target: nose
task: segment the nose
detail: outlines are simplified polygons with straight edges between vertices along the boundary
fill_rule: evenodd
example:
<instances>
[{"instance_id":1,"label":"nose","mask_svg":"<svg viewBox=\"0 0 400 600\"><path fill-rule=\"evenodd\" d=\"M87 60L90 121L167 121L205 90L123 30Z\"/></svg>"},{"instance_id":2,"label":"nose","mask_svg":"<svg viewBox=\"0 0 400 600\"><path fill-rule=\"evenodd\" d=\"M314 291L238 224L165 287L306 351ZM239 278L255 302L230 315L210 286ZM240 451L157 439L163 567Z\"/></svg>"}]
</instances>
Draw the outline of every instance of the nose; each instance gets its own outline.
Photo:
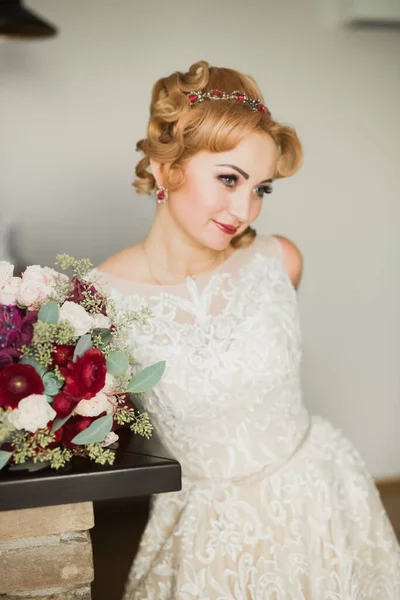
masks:
<instances>
[{"instance_id":1,"label":"nose","mask_svg":"<svg viewBox=\"0 0 400 600\"><path fill-rule=\"evenodd\" d=\"M242 190L237 190L231 195L231 199L228 211L231 216L235 217L238 221L242 222L246 222L249 218L250 209L250 205L251 199L248 191Z\"/></svg>"}]
</instances>

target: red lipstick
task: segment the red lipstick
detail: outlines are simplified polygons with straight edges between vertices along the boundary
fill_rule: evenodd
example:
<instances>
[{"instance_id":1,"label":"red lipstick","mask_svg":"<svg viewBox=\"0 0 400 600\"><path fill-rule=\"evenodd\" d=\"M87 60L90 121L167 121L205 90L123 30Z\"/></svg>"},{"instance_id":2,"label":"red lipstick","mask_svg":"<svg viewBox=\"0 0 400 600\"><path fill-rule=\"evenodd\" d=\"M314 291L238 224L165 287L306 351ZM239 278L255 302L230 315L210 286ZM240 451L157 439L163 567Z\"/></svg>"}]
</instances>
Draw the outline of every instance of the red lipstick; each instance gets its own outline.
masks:
<instances>
[{"instance_id":1,"label":"red lipstick","mask_svg":"<svg viewBox=\"0 0 400 600\"><path fill-rule=\"evenodd\" d=\"M231 235L235 234L238 229L238 227L234 227L230 225L220 223L216 221L214 221L214 222L220 230L227 234Z\"/></svg>"}]
</instances>

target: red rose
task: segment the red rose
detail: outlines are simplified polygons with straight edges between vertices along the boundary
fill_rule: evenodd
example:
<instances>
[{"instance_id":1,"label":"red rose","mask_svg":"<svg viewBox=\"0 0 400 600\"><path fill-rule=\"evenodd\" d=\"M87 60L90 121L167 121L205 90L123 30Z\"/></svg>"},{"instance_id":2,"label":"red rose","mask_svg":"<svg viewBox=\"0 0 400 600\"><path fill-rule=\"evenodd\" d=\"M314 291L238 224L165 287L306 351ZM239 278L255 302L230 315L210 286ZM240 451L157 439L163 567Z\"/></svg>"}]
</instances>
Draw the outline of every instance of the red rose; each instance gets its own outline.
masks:
<instances>
[{"instance_id":1,"label":"red rose","mask_svg":"<svg viewBox=\"0 0 400 600\"><path fill-rule=\"evenodd\" d=\"M44 393L44 385L42 379L36 371L31 365L17 364L9 364L0 370L0 406L5 408L9 407L13 408L17 408L19 401L23 398L33 394L38 394L40 395Z\"/></svg>"},{"instance_id":2,"label":"red rose","mask_svg":"<svg viewBox=\"0 0 400 600\"><path fill-rule=\"evenodd\" d=\"M60 367L67 367L68 363L72 362L75 348L73 345L57 345L52 355L54 364Z\"/></svg>"},{"instance_id":3,"label":"red rose","mask_svg":"<svg viewBox=\"0 0 400 600\"><path fill-rule=\"evenodd\" d=\"M66 384L63 390L67 395L82 399L89 399L93 397L104 387L107 369L105 357L99 349L93 348L87 351L83 356L78 358L76 362L71 364L65 369L60 369L65 378Z\"/></svg>"},{"instance_id":4,"label":"red rose","mask_svg":"<svg viewBox=\"0 0 400 600\"><path fill-rule=\"evenodd\" d=\"M68 395L63 392L61 392L55 396L52 403L52 407L56 412L58 418L63 418L70 414L77 404L79 400Z\"/></svg>"},{"instance_id":5,"label":"red rose","mask_svg":"<svg viewBox=\"0 0 400 600\"><path fill-rule=\"evenodd\" d=\"M78 416L74 416L69 419L65 424L62 429L63 429L62 441L65 446L70 447L75 445L71 441L76 435L87 428L93 422L93 418L87 417Z\"/></svg>"}]
</instances>

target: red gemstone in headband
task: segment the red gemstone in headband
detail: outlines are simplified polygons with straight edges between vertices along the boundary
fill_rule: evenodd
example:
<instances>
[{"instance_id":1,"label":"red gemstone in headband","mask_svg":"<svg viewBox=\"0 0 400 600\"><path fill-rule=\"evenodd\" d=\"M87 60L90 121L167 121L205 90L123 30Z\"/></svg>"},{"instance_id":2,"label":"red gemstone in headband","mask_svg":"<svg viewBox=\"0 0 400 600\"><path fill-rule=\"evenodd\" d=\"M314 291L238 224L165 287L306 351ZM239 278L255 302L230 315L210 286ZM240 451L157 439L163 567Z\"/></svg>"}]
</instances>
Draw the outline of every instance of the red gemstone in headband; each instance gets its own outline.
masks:
<instances>
[{"instance_id":1,"label":"red gemstone in headband","mask_svg":"<svg viewBox=\"0 0 400 600\"><path fill-rule=\"evenodd\" d=\"M246 94L236 90L230 93L227 93L220 90L212 90L208 92L198 91L192 91L187 94L191 108L206 100L226 100L239 102L248 105L252 111L256 111L264 113L269 116L271 116L270 112L266 106L258 99L249 98Z\"/></svg>"}]
</instances>

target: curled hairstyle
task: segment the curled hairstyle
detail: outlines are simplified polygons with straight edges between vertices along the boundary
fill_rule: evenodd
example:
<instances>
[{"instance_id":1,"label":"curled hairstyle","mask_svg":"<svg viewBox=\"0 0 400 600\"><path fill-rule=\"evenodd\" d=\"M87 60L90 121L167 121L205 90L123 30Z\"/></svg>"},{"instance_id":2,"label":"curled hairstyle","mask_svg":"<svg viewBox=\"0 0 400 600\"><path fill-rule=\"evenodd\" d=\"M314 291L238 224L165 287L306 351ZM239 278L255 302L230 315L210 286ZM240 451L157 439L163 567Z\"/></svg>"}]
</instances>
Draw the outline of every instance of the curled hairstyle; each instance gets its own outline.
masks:
<instances>
[{"instance_id":1,"label":"curled hairstyle","mask_svg":"<svg viewBox=\"0 0 400 600\"><path fill-rule=\"evenodd\" d=\"M253 132L264 132L270 135L275 142L278 150L278 157L274 179L292 176L300 167L302 160L302 148L294 128L276 122L266 113L252 111L247 105L227 100L207 101L191 107L186 93L193 91L209 91L216 89L230 93L236 89L251 98L264 100L256 82L250 77L232 69L212 67L204 60L191 65L187 73L176 72L156 82L152 91L147 137L137 142L137 150L145 154L136 167L136 178L133 184L138 193L151 193L156 187L155 177L149 172L150 159L163 164L163 184L171 191L177 190L184 183L184 161L201 151L224 152L234 149L244 137ZM249 245L257 233L249 226L243 233L232 239L232 245L236 247Z\"/></svg>"}]
</instances>

